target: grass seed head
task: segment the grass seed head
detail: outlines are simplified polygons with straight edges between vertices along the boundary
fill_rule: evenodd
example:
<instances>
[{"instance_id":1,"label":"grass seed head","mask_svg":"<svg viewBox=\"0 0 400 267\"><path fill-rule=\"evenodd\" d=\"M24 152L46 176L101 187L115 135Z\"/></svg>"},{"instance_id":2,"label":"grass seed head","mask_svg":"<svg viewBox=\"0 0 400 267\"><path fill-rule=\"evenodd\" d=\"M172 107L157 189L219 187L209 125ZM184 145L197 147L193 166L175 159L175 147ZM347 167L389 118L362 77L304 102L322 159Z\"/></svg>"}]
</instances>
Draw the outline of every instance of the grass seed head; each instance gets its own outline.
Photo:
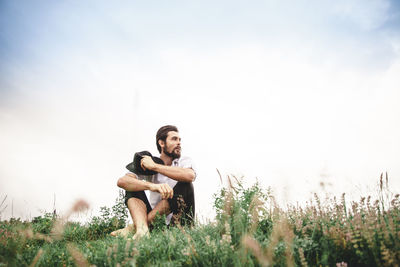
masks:
<instances>
[{"instance_id":1,"label":"grass seed head","mask_svg":"<svg viewBox=\"0 0 400 267\"><path fill-rule=\"evenodd\" d=\"M32 261L32 264L31 262L30 267L32 267L36 266L36 265L38 261L42 255L43 254L43 250L41 247L38 252Z\"/></svg>"},{"instance_id":2,"label":"grass seed head","mask_svg":"<svg viewBox=\"0 0 400 267\"><path fill-rule=\"evenodd\" d=\"M71 255L74 260L75 264L79 267L88 267L90 266L87 260L84 256L74 244L69 243L68 245L67 243L67 249L68 251Z\"/></svg>"}]
</instances>

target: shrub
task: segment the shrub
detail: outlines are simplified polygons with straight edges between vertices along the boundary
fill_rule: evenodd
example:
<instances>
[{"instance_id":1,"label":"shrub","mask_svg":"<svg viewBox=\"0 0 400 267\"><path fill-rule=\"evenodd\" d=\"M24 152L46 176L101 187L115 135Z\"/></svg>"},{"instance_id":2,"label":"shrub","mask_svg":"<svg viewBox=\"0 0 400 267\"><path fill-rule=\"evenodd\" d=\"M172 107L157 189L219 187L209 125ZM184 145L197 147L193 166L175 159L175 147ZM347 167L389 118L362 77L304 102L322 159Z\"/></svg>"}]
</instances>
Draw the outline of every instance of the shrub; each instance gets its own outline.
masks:
<instances>
[{"instance_id":1,"label":"shrub","mask_svg":"<svg viewBox=\"0 0 400 267\"><path fill-rule=\"evenodd\" d=\"M125 227L128 216L128 212L125 206L124 201L124 193L121 189L118 194L120 195L116 198L116 202L111 209L107 207L101 207L100 210L101 216L94 216L91 220L87 225L88 229L87 230L87 238L91 240L101 238L103 238L110 233L115 230Z\"/></svg>"},{"instance_id":2,"label":"shrub","mask_svg":"<svg viewBox=\"0 0 400 267\"><path fill-rule=\"evenodd\" d=\"M56 220L57 216L55 213L46 213L42 216L39 216L35 217L32 219L32 223L31 225L34 231L37 232L44 234L48 234L50 233L52 228L53 228L54 221Z\"/></svg>"}]
</instances>

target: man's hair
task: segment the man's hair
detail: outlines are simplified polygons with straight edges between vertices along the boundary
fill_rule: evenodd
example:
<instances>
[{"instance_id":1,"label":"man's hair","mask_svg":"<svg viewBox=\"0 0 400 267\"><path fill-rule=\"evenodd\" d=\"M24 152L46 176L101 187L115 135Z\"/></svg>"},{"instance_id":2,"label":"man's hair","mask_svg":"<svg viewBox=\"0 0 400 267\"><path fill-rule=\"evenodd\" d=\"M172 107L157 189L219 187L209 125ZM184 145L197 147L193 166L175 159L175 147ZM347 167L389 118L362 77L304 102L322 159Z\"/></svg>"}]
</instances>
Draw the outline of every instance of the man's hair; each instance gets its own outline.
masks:
<instances>
[{"instance_id":1,"label":"man's hair","mask_svg":"<svg viewBox=\"0 0 400 267\"><path fill-rule=\"evenodd\" d=\"M168 132L173 131L178 132L178 130L176 126L171 125L167 125L162 127L157 131L156 138L156 142L158 151L161 153L161 146L160 146L158 141L161 140L165 142L168 135Z\"/></svg>"}]
</instances>

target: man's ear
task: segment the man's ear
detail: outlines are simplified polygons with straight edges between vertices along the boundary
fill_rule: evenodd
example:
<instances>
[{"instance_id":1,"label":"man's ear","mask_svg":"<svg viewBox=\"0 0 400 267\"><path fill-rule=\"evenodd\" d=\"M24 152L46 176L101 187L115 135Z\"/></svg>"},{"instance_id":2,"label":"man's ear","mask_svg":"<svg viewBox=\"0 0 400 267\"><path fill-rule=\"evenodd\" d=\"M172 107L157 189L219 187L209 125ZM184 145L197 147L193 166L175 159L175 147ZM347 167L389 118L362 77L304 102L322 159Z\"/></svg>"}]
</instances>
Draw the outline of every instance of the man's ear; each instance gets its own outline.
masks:
<instances>
[{"instance_id":1,"label":"man's ear","mask_svg":"<svg viewBox=\"0 0 400 267\"><path fill-rule=\"evenodd\" d=\"M158 143L162 149L163 147L164 149L165 143L164 141L160 139L159 141L158 139Z\"/></svg>"}]
</instances>

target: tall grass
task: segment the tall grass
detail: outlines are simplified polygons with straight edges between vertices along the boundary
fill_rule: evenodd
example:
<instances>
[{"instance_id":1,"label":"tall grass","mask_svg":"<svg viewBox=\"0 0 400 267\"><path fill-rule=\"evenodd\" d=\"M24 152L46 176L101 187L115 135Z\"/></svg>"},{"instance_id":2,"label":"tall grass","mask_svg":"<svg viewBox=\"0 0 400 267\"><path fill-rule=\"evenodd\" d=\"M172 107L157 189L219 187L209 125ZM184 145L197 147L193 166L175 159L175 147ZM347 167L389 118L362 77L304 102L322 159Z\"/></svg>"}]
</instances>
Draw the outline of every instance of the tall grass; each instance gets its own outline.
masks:
<instances>
[{"instance_id":1,"label":"tall grass","mask_svg":"<svg viewBox=\"0 0 400 267\"><path fill-rule=\"evenodd\" d=\"M121 194L112 208L102 208L100 216L94 217L86 224L68 222L68 216L72 213L87 207L85 202L77 202L66 215L45 214L28 222L13 218L9 220L0 222L0 266L151 266L398 266L400 262L400 210L399 195L391 193L388 187L388 181L381 176L377 197L367 196L356 202L347 202L344 194L340 199L332 198L323 200L317 195L305 207L291 206L283 208L277 205L270 190L263 190L257 183L250 187L243 186L241 180L233 176L228 178L228 187L222 189L214 195L215 220L205 224L197 224L193 227L167 227L163 222L163 218L158 218L149 237L145 237L139 241L134 241L130 238L112 237L107 234L125 225L127 217Z\"/></svg>"}]
</instances>

